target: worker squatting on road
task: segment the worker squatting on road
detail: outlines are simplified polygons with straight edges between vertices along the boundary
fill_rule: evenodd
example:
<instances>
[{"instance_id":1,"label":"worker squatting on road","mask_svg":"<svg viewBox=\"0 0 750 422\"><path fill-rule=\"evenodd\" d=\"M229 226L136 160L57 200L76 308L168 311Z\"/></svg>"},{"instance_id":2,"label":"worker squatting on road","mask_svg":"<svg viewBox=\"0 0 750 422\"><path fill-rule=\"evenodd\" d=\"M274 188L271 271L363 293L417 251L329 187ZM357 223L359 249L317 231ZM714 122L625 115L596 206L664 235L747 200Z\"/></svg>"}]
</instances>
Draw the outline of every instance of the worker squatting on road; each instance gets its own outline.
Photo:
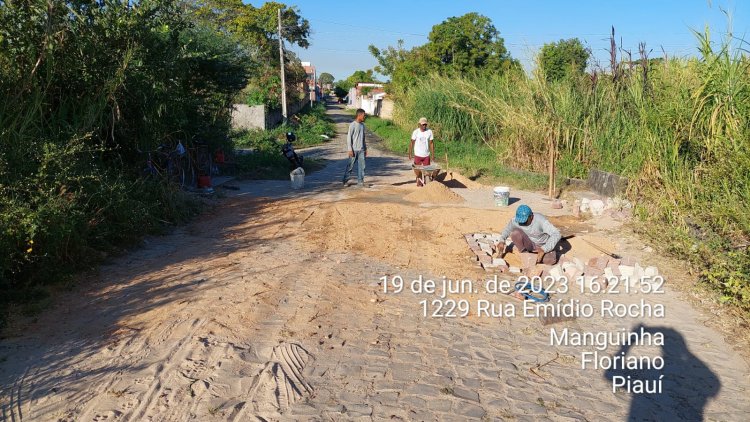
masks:
<instances>
[{"instance_id":1,"label":"worker squatting on road","mask_svg":"<svg viewBox=\"0 0 750 422\"><path fill-rule=\"evenodd\" d=\"M560 232L543 214L533 213L529 206L525 205L520 205L517 210L515 217L511 219L501 233L500 238L500 246L499 253L501 258L505 255L506 251L504 244L509 235L513 243L519 252L532 252L537 253L537 263L543 263L549 265L554 265L558 260L556 247L561 238Z\"/></svg>"}]
</instances>

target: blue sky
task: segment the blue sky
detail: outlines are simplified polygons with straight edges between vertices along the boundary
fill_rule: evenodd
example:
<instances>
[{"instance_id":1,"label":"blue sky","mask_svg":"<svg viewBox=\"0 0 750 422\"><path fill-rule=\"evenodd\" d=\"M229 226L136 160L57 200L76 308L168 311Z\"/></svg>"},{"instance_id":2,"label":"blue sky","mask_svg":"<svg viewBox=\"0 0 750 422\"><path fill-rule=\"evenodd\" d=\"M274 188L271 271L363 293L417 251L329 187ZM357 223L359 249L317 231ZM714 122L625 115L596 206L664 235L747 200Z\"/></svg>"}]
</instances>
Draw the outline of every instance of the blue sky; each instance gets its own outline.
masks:
<instances>
[{"instance_id":1,"label":"blue sky","mask_svg":"<svg viewBox=\"0 0 750 422\"><path fill-rule=\"evenodd\" d=\"M475 11L489 17L500 32L511 55L521 61L528 70L532 66L533 56L543 44L565 38L577 37L591 48L595 58L605 67L608 61L608 36L611 26L615 27L618 44L622 41L623 48L637 54L639 42L644 41L652 51L650 57L662 57L662 48L671 56L688 56L696 54L696 41L689 28L701 30L708 24L715 40L727 31L728 21L720 7L732 14L733 33L750 41L750 2L741 0L625 1L615 0L541 1L498 1L460 0L404 1L382 0L370 2L335 1L327 0L296 0L285 3L299 7L302 16L309 20L312 30L309 49L293 48L302 61L311 61L319 71L333 74L336 79L344 79L358 69L366 70L375 66L376 62L366 49L370 43L382 48L396 43L398 39L403 39L407 48L426 43L431 27L450 17ZM250 1L257 7L264 2Z\"/></svg>"}]
</instances>

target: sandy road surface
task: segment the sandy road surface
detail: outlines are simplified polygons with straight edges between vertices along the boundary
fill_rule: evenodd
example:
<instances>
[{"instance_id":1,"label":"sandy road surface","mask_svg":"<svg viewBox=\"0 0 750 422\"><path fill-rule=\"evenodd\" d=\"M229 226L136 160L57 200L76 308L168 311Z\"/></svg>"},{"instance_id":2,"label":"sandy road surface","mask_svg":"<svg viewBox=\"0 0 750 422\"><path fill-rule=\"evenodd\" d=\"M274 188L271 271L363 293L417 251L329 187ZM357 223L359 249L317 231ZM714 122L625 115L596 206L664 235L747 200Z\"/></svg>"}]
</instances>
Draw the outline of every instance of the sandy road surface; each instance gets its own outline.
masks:
<instances>
[{"instance_id":1,"label":"sandy road surface","mask_svg":"<svg viewBox=\"0 0 750 422\"><path fill-rule=\"evenodd\" d=\"M470 316L463 318L424 318L422 301L435 296L384 293L380 276L484 279L487 275L473 263L463 238L464 233L498 231L512 211L493 209L489 189L453 189L466 200L456 204L424 204L406 199L415 191L405 159L383 153L372 144L367 166L369 189L340 186L345 157L340 139L304 153L331 159L326 169L308 176L306 190L293 193L285 181L244 182L212 212L168 236L153 238L142 248L102 267L93 281L60 298L53 309L0 343L0 420L127 421L234 420L627 420L746 420L749 411L750 370L746 362L706 323L712 317L690 307L670 285L680 274L667 272L666 294L645 299L665 305L665 318L582 318L553 325L575 331L614 331L643 324L666 335L665 346L634 346L629 352L665 358L663 394L643 395L611 392L610 371L581 367L581 352L594 348L550 344L550 329L535 318ZM567 230L579 232L596 230L550 207L540 194L523 192L514 194ZM479 299L520 310L521 303L503 295L467 292L452 297L476 305ZM610 231L597 233L651 265L632 239ZM560 297L597 305L602 297L572 293ZM578 243L569 254L587 259L593 251ZM639 303L644 297L632 294L613 297L619 303ZM341 133L348 116L333 109ZM620 346L611 346L599 354L616 356ZM649 371L632 370L626 375L649 376Z\"/></svg>"}]
</instances>

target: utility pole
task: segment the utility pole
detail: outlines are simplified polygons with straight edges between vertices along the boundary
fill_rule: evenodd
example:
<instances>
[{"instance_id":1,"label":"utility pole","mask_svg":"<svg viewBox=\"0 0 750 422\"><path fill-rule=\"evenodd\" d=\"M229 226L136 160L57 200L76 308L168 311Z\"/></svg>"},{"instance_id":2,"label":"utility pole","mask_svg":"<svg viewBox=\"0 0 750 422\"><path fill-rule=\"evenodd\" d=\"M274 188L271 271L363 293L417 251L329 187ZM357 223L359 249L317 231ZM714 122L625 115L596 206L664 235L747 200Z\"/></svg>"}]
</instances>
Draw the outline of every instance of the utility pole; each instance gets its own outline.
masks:
<instances>
[{"instance_id":1,"label":"utility pole","mask_svg":"<svg viewBox=\"0 0 750 422\"><path fill-rule=\"evenodd\" d=\"M287 106L285 84L284 50L283 47L282 29L281 12L281 7L278 11L278 26L279 48L280 61L281 75L281 99L282 109L283 123L286 124L287 122Z\"/></svg>"}]
</instances>

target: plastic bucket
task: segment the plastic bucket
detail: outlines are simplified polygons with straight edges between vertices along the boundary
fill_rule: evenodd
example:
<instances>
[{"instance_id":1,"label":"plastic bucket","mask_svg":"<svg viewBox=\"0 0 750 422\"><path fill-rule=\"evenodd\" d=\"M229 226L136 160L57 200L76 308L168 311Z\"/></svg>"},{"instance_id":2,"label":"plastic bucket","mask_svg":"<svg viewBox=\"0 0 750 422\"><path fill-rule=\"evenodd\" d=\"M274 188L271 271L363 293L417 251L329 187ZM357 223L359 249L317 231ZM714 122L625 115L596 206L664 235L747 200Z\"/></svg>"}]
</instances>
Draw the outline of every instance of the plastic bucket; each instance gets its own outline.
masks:
<instances>
[{"instance_id":1,"label":"plastic bucket","mask_svg":"<svg viewBox=\"0 0 750 422\"><path fill-rule=\"evenodd\" d=\"M510 188L503 186L498 186L493 189L493 194L495 205L500 207L504 207L508 206L510 195Z\"/></svg>"},{"instance_id":2,"label":"plastic bucket","mask_svg":"<svg viewBox=\"0 0 750 422\"><path fill-rule=\"evenodd\" d=\"M290 173L291 185L292 189L302 189L304 186L304 178L305 174L303 169L300 167Z\"/></svg>"},{"instance_id":3,"label":"plastic bucket","mask_svg":"<svg viewBox=\"0 0 750 422\"><path fill-rule=\"evenodd\" d=\"M207 188L211 187L211 180L210 176L199 176L197 182L197 187L200 188Z\"/></svg>"}]
</instances>

